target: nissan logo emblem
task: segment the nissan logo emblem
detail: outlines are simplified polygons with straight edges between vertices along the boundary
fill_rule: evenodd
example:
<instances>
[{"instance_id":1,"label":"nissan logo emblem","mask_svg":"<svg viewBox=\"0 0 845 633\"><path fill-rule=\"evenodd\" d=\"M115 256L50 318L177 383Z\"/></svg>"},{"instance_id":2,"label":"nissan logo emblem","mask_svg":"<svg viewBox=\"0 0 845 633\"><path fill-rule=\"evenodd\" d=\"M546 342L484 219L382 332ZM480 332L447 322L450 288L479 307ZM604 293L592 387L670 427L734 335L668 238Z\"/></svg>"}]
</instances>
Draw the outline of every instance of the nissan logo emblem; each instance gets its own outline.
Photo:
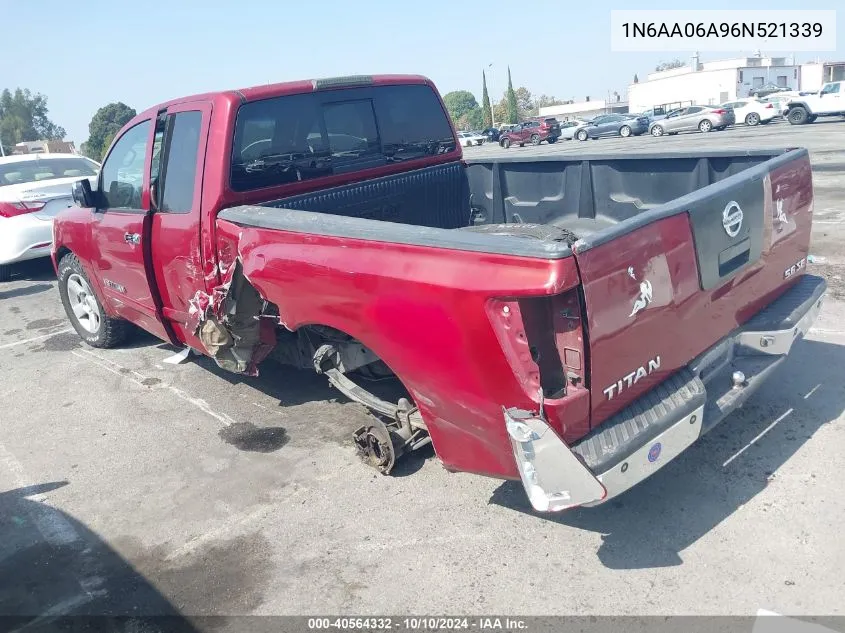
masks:
<instances>
[{"instance_id":1,"label":"nissan logo emblem","mask_svg":"<svg viewBox=\"0 0 845 633\"><path fill-rule=\"evenodd\" d=\"M732 238L737 236L741 230L743 219L743 211L737 202L731 200L724 209L723 214L723 227L727 235Z\"/></svg>"}]
</instances>

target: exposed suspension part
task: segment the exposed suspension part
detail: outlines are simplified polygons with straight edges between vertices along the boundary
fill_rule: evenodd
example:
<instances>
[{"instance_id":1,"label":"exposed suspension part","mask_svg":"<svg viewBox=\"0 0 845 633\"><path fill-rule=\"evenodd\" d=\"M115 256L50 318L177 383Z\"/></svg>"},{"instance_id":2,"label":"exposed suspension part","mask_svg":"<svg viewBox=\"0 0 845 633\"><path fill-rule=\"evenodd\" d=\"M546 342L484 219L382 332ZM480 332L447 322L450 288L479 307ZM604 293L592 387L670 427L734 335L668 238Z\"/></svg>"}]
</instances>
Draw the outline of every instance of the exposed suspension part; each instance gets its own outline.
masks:
<instances>
[{"instance_id":1,"label":"exposed suspension part","mask_svg":"<svg viewBox=\"0 0 845 633\"><path fill-rule=\"evenodd\" d=\"M370 423L359 428L353 434L353 439L363 460L384 474L389 474L393 468L397 459L407 452L415 450L431 442L418 409L405 398L400 398L396 404L384 400L354 382L344 374L344 355L334 344L324 344L317 349L313 357L314 367L317 372L326 376L332 385L350 399L363 405L376 415L372 416Z\"/></svg>"}]
</instances>

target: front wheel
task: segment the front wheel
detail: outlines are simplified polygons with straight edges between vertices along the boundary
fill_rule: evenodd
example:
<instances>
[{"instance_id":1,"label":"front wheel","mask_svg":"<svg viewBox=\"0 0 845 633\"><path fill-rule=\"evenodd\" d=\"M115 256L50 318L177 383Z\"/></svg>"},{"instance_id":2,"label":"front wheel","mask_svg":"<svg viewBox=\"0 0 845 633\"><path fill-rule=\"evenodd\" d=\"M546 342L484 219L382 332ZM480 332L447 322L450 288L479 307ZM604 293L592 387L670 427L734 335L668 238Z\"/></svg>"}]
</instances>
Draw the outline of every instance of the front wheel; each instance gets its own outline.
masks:
<instances>
[{"instance_id":1,"label":"front wheel","mask_svg":"<svg viewBox=\"0 0 845 633\"><path fill-rule=\"evenodd\" d=\"M96 348L108 348L117 346L126 339L128 323L124 320L112 318L107 315L100 301L94 292L76 255L68 254L63 257L58 266L58 281L60 296L67 315L77 333L89 345Z\"/></svg>"},{"instance_id":2,"label":"front wheel","mask_svg":"<svg viewBox=\"0 0 845 633\"><path fill-rule=\"evenodd\" d=\"M632 131L630 127L626 125L625 125L620 128L620 136L624 138L630 137L632 133Z\"/></svg>"},{"instance_id":3,"label":"front wheel","mask_svg":"<svg viewBox=\"0 0 845 633\"><path fill-rule=\"evenodd\" d=\"M790 124L797 125L805 124L811 121L809 115L805 107L797 106L790 109L788 113L788 119Z\"/></svg>"},{"instance_id":4,"label":"front wheel","mask_svg":"<svg viewBox=\"0 0 845 633\"><path fill-rule=\"evenodd\" d=\"M664 129L659 125L654 125L651 130L651 132L652 136L657 137L661 137L664 133Z\"/></svg>"},{"instance_id":5,"label":"front wheel","mask_svg":"<svg viewBox=\"0 0 845 633\"><path fill-rule=\"evenodd\" d=\"M539 136L540 135L535 134L531 135L530 140L531 144L535 146L539 145L541 141Z\"/></svg>"},{"instance_id":6,"label":"front wheel","mask_svg":"<svg viewBox=\"0 0 845 633\"><path fill-rule=\"evenodd\" d=\"M748 126L757 126L760 122L760 116L756 113L752 112L747 115L745 119L745 124Z\"/></svg>"},{"instance_id":7,"label":"front wheel","mask_svg":"<svg viewBox=\"0 0 845 633\"><path fill-rule=\"evenodd\" d=\"M703 119L699 124L698 129L703 133L710 132L713 128L712 123L707 119Z\"/></svg>"},{"instance_id":8,"label":"front wheel","mask_svg":"<svg viewBox=\"0 0 845 633\"><path fill-rule=\"evenodd\" d=\"M586 131L584 130L580 130L576 135L577 139L580 141L585 141L588 139L588 135Z\"/></svg>"},{"instance_id":9,"label":"front wheel","mask_svg":"<svg viewBox=\"0 0 845 633\"><path fill-rule=\"evenodd\" d=\"M550 137L546 139L549 144L553 144L554 143L558 140L557 137Z\"/></svg>"}]
</instances>

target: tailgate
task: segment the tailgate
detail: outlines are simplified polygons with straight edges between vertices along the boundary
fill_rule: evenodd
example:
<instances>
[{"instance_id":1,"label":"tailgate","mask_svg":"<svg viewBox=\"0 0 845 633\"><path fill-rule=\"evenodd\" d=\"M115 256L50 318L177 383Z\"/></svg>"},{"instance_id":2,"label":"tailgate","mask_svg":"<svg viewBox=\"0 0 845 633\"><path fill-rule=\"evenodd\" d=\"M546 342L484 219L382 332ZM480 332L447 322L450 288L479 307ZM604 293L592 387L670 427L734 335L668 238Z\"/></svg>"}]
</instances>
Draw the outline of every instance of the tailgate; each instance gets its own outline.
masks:
<instances>
[{"instance_id":1,"label":"tailgate","mask_svg":"<svg viewBox=\"0 0 845 633\"><path fill-rule=\"evenodd\" d=\"M594 427L684 366L783 293L804 270L810 237L812 205L811 170L807 150L793 150L615 225L575 245L588 319L591 405L591 423Z\"/></svg>"}]
</instances>

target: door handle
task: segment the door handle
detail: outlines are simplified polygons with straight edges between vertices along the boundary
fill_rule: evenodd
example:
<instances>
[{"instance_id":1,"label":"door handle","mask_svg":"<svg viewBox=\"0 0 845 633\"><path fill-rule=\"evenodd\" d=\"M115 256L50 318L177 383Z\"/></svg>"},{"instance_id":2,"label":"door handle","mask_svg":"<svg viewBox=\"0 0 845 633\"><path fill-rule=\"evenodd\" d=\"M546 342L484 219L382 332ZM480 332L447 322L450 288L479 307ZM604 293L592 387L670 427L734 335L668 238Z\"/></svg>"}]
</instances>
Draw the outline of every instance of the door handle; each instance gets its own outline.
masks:
<instances>
[{"instance_id":1,"label":"door handle","mask_svg":"<svg viewBox=\"0 0 845 633\"><path fill-rule=\"evenodd\" d=\"M141 238L139 234L135 233L125 233L124 238L125 242L134 245L140 244Z\"/></svg>"}]
</instances>

